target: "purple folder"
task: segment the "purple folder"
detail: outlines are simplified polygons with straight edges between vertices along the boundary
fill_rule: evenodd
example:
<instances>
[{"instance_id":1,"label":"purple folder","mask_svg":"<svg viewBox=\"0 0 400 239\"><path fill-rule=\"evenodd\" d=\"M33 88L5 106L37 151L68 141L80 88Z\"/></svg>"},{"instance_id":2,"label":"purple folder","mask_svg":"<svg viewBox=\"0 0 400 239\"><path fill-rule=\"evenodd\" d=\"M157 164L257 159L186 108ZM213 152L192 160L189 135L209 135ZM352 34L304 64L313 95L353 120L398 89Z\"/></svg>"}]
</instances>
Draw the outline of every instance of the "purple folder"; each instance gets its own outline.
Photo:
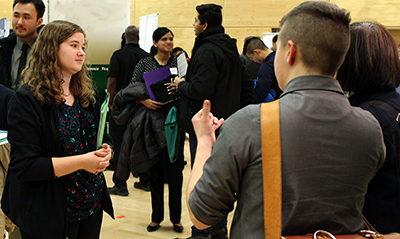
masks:
<instances>
[{"instance_id":1,"label":"purple folder","mask_svg":"<svg viewBox=\"0 0 400 239\"><path fill-rule=\"evenodd\" d=\"M161 80L163 80L170 76L171 74L169 66L166 66L153 71L147 72L143 74L143 77L148 91L151 99L155 101L156 101L155 97L150 87L150 85L151 85Z\"/></svg>"}]
</instances>

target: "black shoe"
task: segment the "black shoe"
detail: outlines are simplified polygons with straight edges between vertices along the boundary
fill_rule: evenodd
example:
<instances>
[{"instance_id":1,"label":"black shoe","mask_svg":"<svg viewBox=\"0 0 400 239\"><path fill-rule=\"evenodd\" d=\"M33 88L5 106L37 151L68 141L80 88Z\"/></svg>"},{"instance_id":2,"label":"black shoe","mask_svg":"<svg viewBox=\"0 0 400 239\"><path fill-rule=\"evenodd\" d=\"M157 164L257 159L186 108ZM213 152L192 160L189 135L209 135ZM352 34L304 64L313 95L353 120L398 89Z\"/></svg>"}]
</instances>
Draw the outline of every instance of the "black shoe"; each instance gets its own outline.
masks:
<instances>
[{"instance_id":1,"label":"black shoe","mask_svg":"<svg viewBox=\"0 0 400 239\"><path fill-rule=\"evenodd\" d=\"M144 191L150 191L150 186L144 186L139 182L135 182L134 184L134 188L140 189Z\"/></svg>"},{"instance_id":2,"label":"black shoe","mask_svg":"<svg viewBox=\"0 0 400 239\"><path fill-rule=\"evenodd\" d=\"M181 233L183 231L184 227L181 225L174 224L173 226L174 230L175 231Z\"/></svg>"},{"instance_id":3,"label":"black shoe","mask_svg":"<svg viewBox=\"0 0 400 239\"><path fill-rule=\"evenodd\" d=\"M129 194L128 190L126 189L128 188L123 188L115 186L111 187L113 188L108 188L109 194L114 195L124 196L128 196Z\"/></svg>"},{"instance_id":4,"label":"black shoe","mask_svg":"<svg viewBox=\"0 0 400 239\"><path fill-rule=\"evenodd\" d=\"M152 232L157 230L161 227L160 224L153 226L152 227L150 223L147 227L148 232Z\"/></svg>"}]
</instances>

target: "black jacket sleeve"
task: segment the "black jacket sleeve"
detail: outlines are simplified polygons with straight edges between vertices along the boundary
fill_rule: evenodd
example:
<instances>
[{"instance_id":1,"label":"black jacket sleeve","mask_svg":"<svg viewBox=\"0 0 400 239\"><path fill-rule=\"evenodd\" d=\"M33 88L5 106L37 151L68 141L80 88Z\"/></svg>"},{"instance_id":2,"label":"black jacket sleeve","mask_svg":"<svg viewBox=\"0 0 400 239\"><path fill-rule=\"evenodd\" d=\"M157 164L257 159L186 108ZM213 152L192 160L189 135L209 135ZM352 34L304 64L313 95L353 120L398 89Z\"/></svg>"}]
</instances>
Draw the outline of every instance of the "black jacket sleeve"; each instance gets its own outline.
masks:
<instances>
[{"instance_id":1,"label":"black jacket sleeve","mask_svg":"<svg viewBox=\"0 0 400 239\"><path fill-rule=\"evenodd\" d=\"M36 181L51 180L55 178L51 156L62 156L60 155L53 155L47 154L46 148L57 148L57 144L59 144L59 140L51 139L46 136L45 128L49 129L54 122L45 122L43 108L39 103L29 92L26 87L22 90L17 92L15 96L11 99L9 103L8 120L9 124L8 139L11 145L11 157L9 169L12 170L19 180L24 181Z\"/></svg>"}]
</instances>

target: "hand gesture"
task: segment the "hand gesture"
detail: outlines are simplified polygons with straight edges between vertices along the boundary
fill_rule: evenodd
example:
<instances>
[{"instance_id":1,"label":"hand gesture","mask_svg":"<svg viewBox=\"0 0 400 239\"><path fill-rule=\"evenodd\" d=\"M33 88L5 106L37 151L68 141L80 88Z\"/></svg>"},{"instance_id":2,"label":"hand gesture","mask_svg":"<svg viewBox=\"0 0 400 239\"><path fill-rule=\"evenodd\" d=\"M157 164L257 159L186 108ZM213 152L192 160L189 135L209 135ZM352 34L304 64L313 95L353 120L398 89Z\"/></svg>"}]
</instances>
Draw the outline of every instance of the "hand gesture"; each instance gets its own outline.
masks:
<instances>
[{"instance_id":1,"label":"hand gesture","mask_svg":"<svg viewBox=\"0 0 400 239\"><path fill-rule=\"evenodd\" d=\"M205 100L203 104L203 108L192 118L192 122L198 141L203 140L209 140L213 146L216 140L215 131L215 130L219 128L222 124L224 121L224 119L219 119L213 116L214 115L210 112L211 108L211 104L209 100Z\"/></svg>"}]
</instances>

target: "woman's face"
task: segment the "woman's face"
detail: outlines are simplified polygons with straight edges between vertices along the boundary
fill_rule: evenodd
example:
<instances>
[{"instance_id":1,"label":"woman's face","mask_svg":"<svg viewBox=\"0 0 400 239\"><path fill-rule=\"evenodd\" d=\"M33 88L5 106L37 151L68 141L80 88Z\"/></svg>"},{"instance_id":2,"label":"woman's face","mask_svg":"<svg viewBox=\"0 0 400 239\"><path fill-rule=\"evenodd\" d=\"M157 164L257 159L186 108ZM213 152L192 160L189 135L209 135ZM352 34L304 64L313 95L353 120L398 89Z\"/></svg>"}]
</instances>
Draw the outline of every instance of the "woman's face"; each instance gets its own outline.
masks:
<instances>
[{"instance_id":1,"label":"woman's face","mask_svg":"<svg viewBox=\"0 0 400 239\"><path fill-rule=\"evenodd\" d=\"M85 39L83 33L77 32L70 37L59 45L58 54L58 60L61 71L64 78L71 78L72 75L80 71L84 62L85 58Z\"/></svg>"},{"instance_id":2,"label":"woman's face","mask_svg":"<svg viewBox=\"0 0 400 239\"><path fill-rule=\"evenodd\" d=\"M167 32L158 42L154 42L153 40L154 46L156 46L159 52L171 52L174 46L173 41L173 35L170 33L172 32Z\"/></svg>"}]
</instances>

